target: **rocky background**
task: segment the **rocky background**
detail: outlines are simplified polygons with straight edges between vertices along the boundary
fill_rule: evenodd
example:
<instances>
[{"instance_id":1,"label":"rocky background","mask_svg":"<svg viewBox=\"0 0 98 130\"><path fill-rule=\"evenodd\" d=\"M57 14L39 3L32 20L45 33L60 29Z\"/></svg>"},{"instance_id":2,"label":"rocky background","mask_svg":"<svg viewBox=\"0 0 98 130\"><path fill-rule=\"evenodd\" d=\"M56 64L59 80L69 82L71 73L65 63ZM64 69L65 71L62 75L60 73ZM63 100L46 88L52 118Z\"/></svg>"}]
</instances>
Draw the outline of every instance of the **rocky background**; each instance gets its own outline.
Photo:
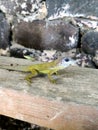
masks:
<instances>
[{"instance_id":1,"label":"rocky background","mask_svg":"<svg viewBox=\"0 0 98 130\"><path fill-rule=\"evenodd\" d=\"M36 60L45 61L53 60L61 56L71 57L75 59L79 59L79 61L78 65L82 67L89 67L97 69L98 67L98 1L96 0L81 0L83 1L77 0L0 0L0 55L11 56L17 57L20 58L24 58L24 55L29 55ZM37 128L27 127L26 129L39 129Z\"/></svg>"},{"instance_id":2,"label":"rocky background","mask_svg":"<svg viewBox=\"0 0 98 130\"><path fill-rule=\"evenodd\" d=\"M46 0L0 0L0 51L0 55L8 55L16 57L24 57L24 55L29 55L38 60L46 61L55 59L56 58L61 55L66 56L70 56L76 59L80 59L80 61L79 65L82 66L93 67L97 68L98 64L97 57L98 50L97 52L98 45L97 43L98 37L97 39L98 21L98 2L95 0L85 0L81 1L77 0L52 0L54 1Z\"/></svg>"}]
</instances>

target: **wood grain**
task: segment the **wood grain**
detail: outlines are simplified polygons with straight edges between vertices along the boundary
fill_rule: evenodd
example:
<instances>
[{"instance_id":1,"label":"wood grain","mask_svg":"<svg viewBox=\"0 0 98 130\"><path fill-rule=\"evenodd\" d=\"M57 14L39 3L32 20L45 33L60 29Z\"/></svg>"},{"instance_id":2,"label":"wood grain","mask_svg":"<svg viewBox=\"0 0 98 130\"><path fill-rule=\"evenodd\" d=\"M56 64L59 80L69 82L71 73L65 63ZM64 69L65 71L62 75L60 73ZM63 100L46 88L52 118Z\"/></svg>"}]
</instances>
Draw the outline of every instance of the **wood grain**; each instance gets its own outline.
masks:
<instances>
[{"instance_id":1,"label":"wood grain","mask_svg":"<svg viewBox=\"0 0 98 130\"><path fill-rule=\"evenodd\" d=\"M83 68L77 67L69 67L59 73L63 74L58 76L57 84L54 84L50 83L47 77L42 77L34 78L30 87L24 79L24 78L26 74L20 72L4 70L5 69L0 69L0 114L3 115L9 116L14 118L22 120L42 126L50 128L57 130L97 130L98 128L98 82L97 78L98 74L98 70L94 69ZM5 57L0 57L0 64L24 64L28 65L33 64L31 61L20 59Z\"/></svg>"}]
</instances>

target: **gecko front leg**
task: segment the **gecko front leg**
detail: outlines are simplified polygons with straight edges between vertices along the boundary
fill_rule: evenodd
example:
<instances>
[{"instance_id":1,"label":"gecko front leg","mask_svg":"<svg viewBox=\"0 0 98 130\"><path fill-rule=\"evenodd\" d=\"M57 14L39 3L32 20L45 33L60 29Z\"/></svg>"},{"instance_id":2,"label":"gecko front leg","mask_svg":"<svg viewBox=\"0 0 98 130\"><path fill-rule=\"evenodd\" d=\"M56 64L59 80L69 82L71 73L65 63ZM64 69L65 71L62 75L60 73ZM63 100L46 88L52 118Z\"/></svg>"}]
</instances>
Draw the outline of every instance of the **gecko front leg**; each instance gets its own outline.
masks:
<instances>
[{"instance_id":1,"label":"gecko front leg","mask_svg":"<svg viewBox=\"0 0 98 130\"><path fill-rule=\"evenodd\" d=\"M53 69L55 70L50 70L50 71L47 75L49 79L50 82L55 83L56 83L56 79L55 79L51 76L55 74L56 76L58 74L57 70Z\"/></svg>"}]
</instances>

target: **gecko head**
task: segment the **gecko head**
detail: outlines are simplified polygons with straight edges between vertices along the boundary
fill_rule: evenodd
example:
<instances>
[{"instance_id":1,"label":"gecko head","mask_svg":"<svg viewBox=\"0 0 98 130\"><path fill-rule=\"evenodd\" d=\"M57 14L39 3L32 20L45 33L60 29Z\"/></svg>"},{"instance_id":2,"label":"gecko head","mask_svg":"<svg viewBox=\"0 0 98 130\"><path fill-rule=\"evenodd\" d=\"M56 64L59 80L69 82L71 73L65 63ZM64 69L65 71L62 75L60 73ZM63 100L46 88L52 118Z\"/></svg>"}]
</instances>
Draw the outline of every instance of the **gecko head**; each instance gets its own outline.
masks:
<instances>
[{"instance_id":1,"label":"gecko head","mask_svg":"<svg viewBox=\"0 0 98 130\"><path fill-rule=\"evenodd\" d=\"M66 58L63 58L59 65L66 67L70 66L71 64L73 66L74 64L75 66L77 61L72 59L73 58L68 57L64 57Z\"/></svg>"}]
</instances>

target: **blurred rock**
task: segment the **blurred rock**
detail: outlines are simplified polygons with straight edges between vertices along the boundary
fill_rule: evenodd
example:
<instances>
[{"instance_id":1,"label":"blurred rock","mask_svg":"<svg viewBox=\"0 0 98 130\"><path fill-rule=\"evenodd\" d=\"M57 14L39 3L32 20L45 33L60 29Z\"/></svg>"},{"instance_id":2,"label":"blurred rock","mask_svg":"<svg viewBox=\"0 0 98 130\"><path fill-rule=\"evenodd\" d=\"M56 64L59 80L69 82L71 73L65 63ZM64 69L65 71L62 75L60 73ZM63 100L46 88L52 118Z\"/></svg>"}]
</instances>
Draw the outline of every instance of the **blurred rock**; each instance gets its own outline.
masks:
<instances>
[{"instance_id":1,"label":"blurred rock","mask_svg":"<svg viewBox=\"0 0 98 130\"><path fill-rule=\"evenodd\" d=\"M81 67L92 68L96 68L96 67L92 60L92 56L88 55L84 53L79 53L77 54L76 54L75 58L78 62L76 63Z\"/></svg>"},{"instance_id":2,"label":"blurred rock","mask_svg":"<svg viewBox=\"0 0 98 130\"><path fill-rule=\"evenodd\" d=\"M80 0L82 1L78 0L69 0L71 1L65 0L52 0L54 1L50 0L46 0L46 3L48 11L48 18L51 19L58 18L58 17L60 18L66 16L77 16L77 17L81 16L86 17L86 18L90 16L94 16L98 17L98 7L97 9L98 5L98 1L96 0Z\"/></svg>"},{"instance_id":3,"label":"blurred rock","mask_svg":"<svg viewBox=\"0 0 98 130\"><path fill-rule=\"evenodd\" d=\"M0 14L0 55L6 55L9 49L10 43L10 26L7 22L3 13L1 11Z\"/></svg>"},{"instance_id":4,"label":"blurred rock","mask_svg":"<svg viewBox=\"0 0 98 130\"><path fill-rule=\"evenodd\" d=\"M93 61L98 68L98 50L95 51L95 56L93 57Z\"/></svg>"},{"instance_id":5,"label":"blurred rock","mask_svg":"<svg viewBox=\"0 0 98 130\"><path fill-rule=\"evenodd\" d=\"M24 58L25 55L31 55L33 52L31 50L24 48L11 48L10 51L10 56L13 56L19 58Z\"/></svg>"},{"instance_id":6,"label":"blurred rock","mask_svg":"<svg viewBox=\"0 0 98 130\"><path fill-rule=\"evenodd\" d=\"M94 56L96 51L97 49L98 51L98 31L89 31L83 35L81 39L81 43L82 51L84 51L86 53Z\"/></svg>"},{"instance_id":7,"label":"blurred rock","mask_svg":"<svg viewBox=\"0 0 98 130\"><path fill-rule=\"evenodd\" d=\"M36 19L44 19L47 15L47 11L46 7L45 2L44 0L35 0L37 1L33 0L0 0L0 11L1 9L3 13L4 12L6 16L8 21L11 23L15 23L21 21L21 20L26 21L32 21Z\"/></svg>"},{"instance_id":8,"label":"blurred rock","mask_svg":"<svg viewBox=\"0 0 98 130\"><path fill-rule=\"evenodd\" d=\"M23 45L24 46L29 48L33 48L39 50L45 50L52 49L62 51L67 51L73 49L71 48L76 48L78 43L78 28L75 27L70 24L63 21L63 20L45 21L41 20L39 21L35 21L27 23L28 22L21 22L14 27L13 32L13 40L19 44Z\"/></svg>"}]
</instances>

